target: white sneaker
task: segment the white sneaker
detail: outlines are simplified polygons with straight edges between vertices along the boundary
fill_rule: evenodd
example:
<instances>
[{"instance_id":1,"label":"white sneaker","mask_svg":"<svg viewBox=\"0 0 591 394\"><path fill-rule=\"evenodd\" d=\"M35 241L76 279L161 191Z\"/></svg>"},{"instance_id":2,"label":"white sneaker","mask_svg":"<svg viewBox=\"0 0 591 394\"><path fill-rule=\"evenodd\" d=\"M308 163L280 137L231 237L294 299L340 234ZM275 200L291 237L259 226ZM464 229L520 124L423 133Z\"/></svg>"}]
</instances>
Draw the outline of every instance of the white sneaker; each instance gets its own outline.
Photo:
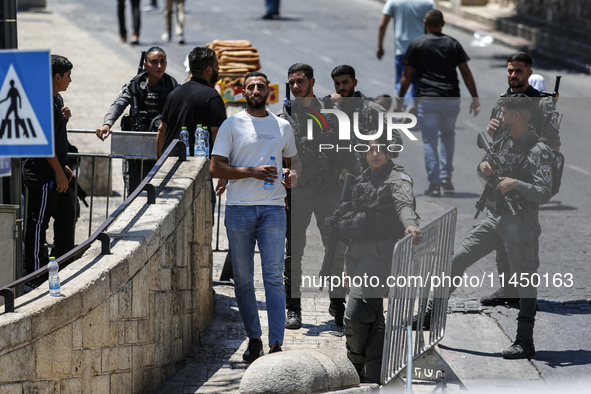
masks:
<instances>
[{"instance_id":1,"label":"white sneaker","mask_svg":"<svg viewBox=\"0 0 591 394\"><path fill-rule=\"evenodd\" d=\"M181 45L185 44L184 35L181 35L177 36L177 43Z\"/></svg>"},{"instance_id":2,"label":"white sneaker","mask_svg":"<svg viewBox=\"0 0 591 394\"><path fill-rule=\"evenodd\" d=\"M170 42L171 39L170 34L165 32L165 33L162 34L161 39L163 41Z\"/></svg>"}]
</instances>

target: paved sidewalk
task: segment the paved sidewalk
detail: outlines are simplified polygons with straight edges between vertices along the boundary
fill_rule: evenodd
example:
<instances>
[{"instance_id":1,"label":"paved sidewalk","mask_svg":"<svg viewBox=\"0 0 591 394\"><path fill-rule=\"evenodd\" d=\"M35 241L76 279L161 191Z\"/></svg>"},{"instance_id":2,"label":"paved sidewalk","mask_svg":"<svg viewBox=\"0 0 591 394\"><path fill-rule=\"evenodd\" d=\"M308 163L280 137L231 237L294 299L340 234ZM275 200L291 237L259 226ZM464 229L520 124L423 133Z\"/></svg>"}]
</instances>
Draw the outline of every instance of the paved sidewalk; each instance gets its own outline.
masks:
<instances>
[{"instance_id":1,"label":"paved sidewalk","mask_svg":"<svg viewBox=\"0 0 591 394\"><path fill-rule=\"evenodd\" d=\"M242 355L248 344L231 283L218 281L226 254L225 252L214 252L214 277L215 305L214 318L210 327L201 340L201 344L192 351L185 361L170 378L156 389L154 393L237 393L241 379L248 366L242 362ZM328 314L329 299L322 297L302 299L303 315L303 327L298 330L286 330L283 348L286 352L297 349L334 349L345 352L345 340L343 330L334 324L334 318ZM261 273L259 254L255 258L255 290L263 333L262 337L265 353L268 353L268 329L264 291ZM222 226L223 241L221 247L226 246L225 231Z\"/></svg>"}]
</instances>

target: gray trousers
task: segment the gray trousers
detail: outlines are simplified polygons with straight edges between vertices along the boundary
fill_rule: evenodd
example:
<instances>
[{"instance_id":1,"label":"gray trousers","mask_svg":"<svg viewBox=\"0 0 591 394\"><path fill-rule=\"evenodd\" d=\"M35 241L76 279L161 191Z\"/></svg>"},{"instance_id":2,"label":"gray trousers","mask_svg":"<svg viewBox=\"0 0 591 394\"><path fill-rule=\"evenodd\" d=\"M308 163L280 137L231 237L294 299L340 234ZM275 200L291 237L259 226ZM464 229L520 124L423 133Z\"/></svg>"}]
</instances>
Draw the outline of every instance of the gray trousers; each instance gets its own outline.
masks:
<instances>
[{"instance_id":1,"label":"gray trousers","mask_svg":"<svg viewBox=\"0 0 591 394\"><path fill-rule=\"evenodd\" d=\"M348 358L355 367L358 372L362 382L380 383L385 327L383 304L388 289L380 285L373 287L369 284L354 284L364 275L378 277L381 284L386 283L386 278L391 272L391 263L393 250L396 240L375 240L372 241L351 242L345 256L346 262L347 275L351 277L351 287L344 317L344 329L346 337L346 345Z\"/></svg>"},{"instance_id":2,"label":"gray trousers","mask_svg":"<svg viewBox=\"0 0 591 394\"><path fill-rule=\"evenodd\" d=\"M382 298L361 299L350 296L348 300L344 316L344 329L346 340L347 356L356 369L362 382L380 383L381 368L385 329L385 323Z\"/></svg>"},{"instance_id":3,"label":"gray trousers","mask_svg":"<svg viewBox=\"0 0 591 394\"><path fill-rule=\"evenodd\" d=\"M306 243L306 231L314 214L316 220L316 224L322 236L322 241L325 248L327 240L325 224L325 219L333 214L339 205L339 192L335 190L328 190L321 194L317 194L316 187L309 185L305 185L292 190L290 225L291 235L291 244L289 248L290 258L286 258L284 276L287 299L287 310L301 310L300 290L302 271L302 260ZM339 242L331 268L331 274L340 276L343 271L345 245ZM347 291L342 287L331 292L329 297L343 299ZM322 263L321 259L317 264L319 272Z\"/></svg>"},{"instance_id":4,"label":"gray trousers","mask_svg":"<svg viewBox=\"0 0 591 394\"><path fill-rule=\"evenodd\" d=\"M538 241L541 231L538 219L538 212L531 210L523 210L513 217L509 211L502 214L489 212L484 220L475 225L467 234L461 246L454 254L451 276L462 276L465 270L480 259L498 248L504 246L511 269L519 278L522 273L528 274L528 277L537 272L539 265L538 251L539 247ZM537 288L530 285L526 287L518 286L520 301L516 341L528 345L533 343L533 332L536 310ZM452 286L451 293L456 289ZM509 279L505 278L505 282Z\"/></svg>"}]
</instances>

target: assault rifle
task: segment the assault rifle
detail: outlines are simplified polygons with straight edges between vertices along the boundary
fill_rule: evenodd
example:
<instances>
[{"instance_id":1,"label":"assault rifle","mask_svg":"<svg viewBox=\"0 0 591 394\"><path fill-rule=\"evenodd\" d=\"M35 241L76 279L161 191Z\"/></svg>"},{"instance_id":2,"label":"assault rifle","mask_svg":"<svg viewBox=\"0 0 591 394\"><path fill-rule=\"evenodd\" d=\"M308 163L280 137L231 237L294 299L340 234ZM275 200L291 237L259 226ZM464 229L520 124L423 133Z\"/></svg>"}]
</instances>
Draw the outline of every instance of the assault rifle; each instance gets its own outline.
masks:
<instances>
[{"instance_id":1,"label":"assault rifle","mask_svg":"<svg viewBox=\"0 0 591 394\"><path fill-rule=\"evenodd\" d=\"M555 81L554 92L541 91L541 97L551 97L553 106L549 104L545 106L546 114L546 118L545 123L542 129L539 133L540 137L546 137L547 132L550 122L554 120L553 124L558 131L562 119L558 120L559 114L555 107L557 100L559 96L559 91L561 76L557 74Z\"/></svg>"},{"instance_id":2,"label":"assault rifle","mask_svg":"<svg viewBox=\"0 0 591 394\"><path fill-rule=\"evenodd\" d=\"M86 197L88 196L87 192L81 187L79 183L78 183L76 187L77 187L77 196L80 201L88 208L89 206L88 202L86 201ZM77 178L73 175L70 183L72 184L77 183Z\"/></svg>"},{"instance_id":3,"label":"assault rifle","mask_svg":"<svg viewBox=\"0 0 591 394\"><path fill-rule=\"evenodd\" d=\"M511 175L512 169L503 156L499 155L493 151L483 131L478 134L477 144L479 148L484 150L487 154L487 160L492 168L494 185L492 186L487 183L483 192L476 204L477 211L474 218L476 219L480 213L484 208L486 200L490 197L496 187L500 182L499 178ZM516 214L515 206L518 210L521 209L517 201L517 192L513 190L504 195L505 204L514 216Z\"/></svg>"},{"instance_id":4,"label":"assault rifle","mask_svg":"<svg viewBox=\"0 0 591 394\"><path fill-rule=\"evenodd\" d=\"M131 124L130 130L137 131L147 131L147 126L142 120L140 116L139 105L139 89L138 82L136 78L130 83L131 98L130 116ZM146 60L147 55L146 51L142 51L138 68L138 75L144 71L143 67Z\"/></svg>"},{"instance_id":5,"label":"assault rifle","mask_svg":"<svg viewBox=\"0 0 591 394\"><path fill-rule=\"evenodd\" d=\"M559 97L559 88L561 79L561 75L557 75L555 81L555 85L554 90L553 92L543 91L540 92L542 97L552 97L556 99Z\"/></svg>"},{"instance_id":6,"label":"assault rifle","mask_svg":"<svg viewBox=\"0 0 591 394\"><path fill-rule=\"evenodd\" d=\"M322 266L319 275L321 279L330 274L332 262L334 258L339 236L337 227L341 218L346 212L345 204L342 203L349 201L351 197L351 191L355 177L351 174L347 174L341 194L339 203L339 207L332 216L326 218L324 224L326 229L326 235L328 238L327 247L326 245Z\"/></svg>"}]
</instances>

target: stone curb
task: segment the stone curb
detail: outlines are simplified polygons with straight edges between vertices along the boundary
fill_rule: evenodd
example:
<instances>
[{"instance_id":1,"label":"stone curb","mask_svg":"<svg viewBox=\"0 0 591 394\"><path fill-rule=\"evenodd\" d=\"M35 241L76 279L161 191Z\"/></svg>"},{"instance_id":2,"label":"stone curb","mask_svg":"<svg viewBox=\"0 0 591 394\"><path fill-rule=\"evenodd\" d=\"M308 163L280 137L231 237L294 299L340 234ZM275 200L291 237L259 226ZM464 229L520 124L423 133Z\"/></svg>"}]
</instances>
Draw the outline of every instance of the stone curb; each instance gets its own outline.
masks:
<instances>
[{"instance_id":1,"label":"stone curb","mask_svg":"<svg viewBox=\"0 0 591 394\"><path fill-rule=\"evenodd\" d=\"M572 48L581 53L591 53L591 47L577 42L561 36L542 31L538 28L511 21L492 18L487 20L486 24L480 23L471 18L482 18L468 12L464 13L464 17L445 11L444 16L445 22L464 32L472 33L480 31L490 35L497 41L505 45L515 49L525 51L548 59L587 74L591 74L591 65L583 61L571 58L560 49L553 50L549 48ZM546 44L539 45L527 38L535 39L535 41ZM500 29L491 28L489 25L497 25Z\"/></svg>"},{"instance_id":2,"label":"stone curb","mask_svg":"<svg viewBox=\"0 0 591 394\"><path fill-rule=\"evenodd\" d=\"M249 366L242 379L240 389L240 394L289 393L293 392L306 393L333 391L338 389L355 387L359 385L359 377L355 369L344 353L332 350L293 350L265 356L258 359Z\"/></svg>"}]
</instances>

